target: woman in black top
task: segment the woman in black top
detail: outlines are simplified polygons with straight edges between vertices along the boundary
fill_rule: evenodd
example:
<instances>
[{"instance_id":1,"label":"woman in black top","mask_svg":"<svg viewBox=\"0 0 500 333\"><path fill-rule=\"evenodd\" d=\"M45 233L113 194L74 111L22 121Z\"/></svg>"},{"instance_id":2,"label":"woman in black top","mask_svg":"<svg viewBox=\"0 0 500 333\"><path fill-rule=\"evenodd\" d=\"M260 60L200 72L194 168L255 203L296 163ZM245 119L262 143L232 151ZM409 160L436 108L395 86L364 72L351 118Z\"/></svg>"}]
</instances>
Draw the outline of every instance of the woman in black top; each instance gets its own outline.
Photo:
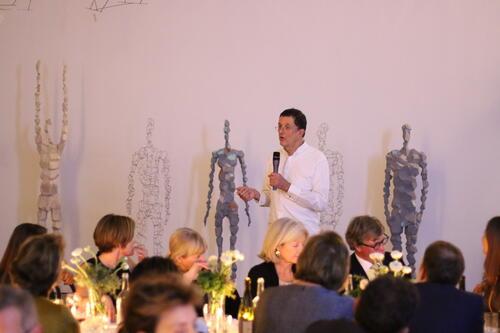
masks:
<instances>
[{"instance_id":1,"label":"woman in black top","mask_svg":"<svg viewBox=\"0 0 500 333\"><path fill-rule=\"evenodd\" d=\"M264 262L251 268L248 274L252 282L252 296L256 297L257 279L261 277L264 278L264 284L265 288L288 284L292 282L294 278L295 265L300 254L308 237L308 233L302 223L288 218L281 218L270 224L265 237L262 249L259 256Z\"/></svg>"}]
</instances>

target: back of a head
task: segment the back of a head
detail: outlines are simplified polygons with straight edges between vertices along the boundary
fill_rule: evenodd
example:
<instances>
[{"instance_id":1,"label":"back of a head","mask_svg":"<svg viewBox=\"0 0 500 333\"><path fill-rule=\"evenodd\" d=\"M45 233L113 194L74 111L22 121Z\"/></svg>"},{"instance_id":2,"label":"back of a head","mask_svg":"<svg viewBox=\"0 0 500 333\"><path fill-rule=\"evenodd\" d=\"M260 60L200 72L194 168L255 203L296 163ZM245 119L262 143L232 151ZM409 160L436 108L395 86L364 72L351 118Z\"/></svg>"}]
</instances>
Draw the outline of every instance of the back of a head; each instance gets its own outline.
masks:
<instances>
[{"instance_id":1,"label":"back of a head","mask_svg":"<svg viewBox=\"0 0 500 333\"><path fill-rule=\"evenodd\" d=\"M178 273L179 271L176 265L172 259L159 256L154 256L145 258L140 262L136 265L130 274L129 280L131 284L140 278L144 276L160 275L164 275L170 273Z\"/></svg>"},{"instance_id":2,"label":"back of a head","mask_svg":"<svg viewBox=\"0 0 500 333\"><path fill-rule=\"evenodd\" d=\"M32 295L46 297L48 293L57 279L60 272L63 249L63 241L61 236L53 234L48 234L30 237L21 247L18 254L13 261L11 273L13 282L22 288L28 290Z\"/></svg>"},{"instance_id":3,"label":"back of a head","mask_svg":"<svg viewBox=\"0 0 500 333\"><path fill-rule=\"evenodd\" d=\"M119 333L154 332L161 316L170 310L178 306L194 306L200 304L201 298L199 291L195 286L185 283L180 274L172 273L163 275L144 276L136 280L131 286L130 292L125 302L125 307L124 318Z\"/></svg>"},{"instance_id":4,"label":"back of a head","mask_svg":"<svg viewBox=\"0 0 500 333\"><path fill-rule=\"evenodd\" d=\"M135 227L135 223L133 219L127 216L109 214L102 217L96 225L93 236L95 244L101 253L109 252L118 247L124 247L131 242L134 236Z\"/></svg>"},{"instance_id":5,"label":"back of a head","mask_svg":"<svg viewBox=\"0 0 500 333\"><path fill-rule=\"evenodd\" d=\"M363 238L369 235L375 236L376 237L382 235L384 232L384 228L381 222L375 217L367 215L357 216L352 219L349 224L346 231L345 238L348 244L350 249L354 251L355 247L363 243Z\"/></svg>"},{"instance_id":6,"label":"back of a head","mask_svg":"<svg viewBox=\"0 0 500 333\"><path fill-rule=\"evenodd\" d=\"M426 279L428 282L453 285L456 285L459 281L465 269L464 259L460 250L454 245L445 241L436 241L428 246L425 251L422 263L422 268L425 274Z\"/></svg>"},{"instance_id":7,"label":"back of a head","mask_svg":"<svg viewBox=\"0 0 500 333\"><path fill-rule=\"evenodd\" d=\"M2 275L0 278L0 283L10 283L9 270L10 272L11 265L23 242L30 237L47 233L47 229L40 225L29 223L23 223L16 226L16 227L12 233L6 248L1 262L0 263L0 271Z\"/></svg>"},{"instance_id":8,"label":"back of a head","mask_svg":"<svg viewBox=\"0 0 500 333\"><path fill-rule=\"evenodd\" d=\"M16 309L19 313L20 317L20 332L30 332L38 324L37 311L32 296L27 291L20 289L4 285L0 285L0 312L1 312L10 308Z\"/></svg>"},{"instance_id":9,"label":"back of a head","mask_svg":"<svg viewBox=\"0 0 500 333\"><path fill-rule=\"evenodd\" d=\"M485 231L485 235L487 243L488 249L486 255L484 266L484 277L486 281L489 285L494 285L497 281L500 274L500 216L496 216L489 220Z\"/></svg>"},{"instance_id":10,"label":"back of a head","mask_svg":"<svg viewBox=\"0 0 500 333\"><path fill-rule=\"evenodd\" d=\"M397 333L409 325L411 320L415 314L418 302L418 292L415 286L411 283L403 279L387 275L378 278L370 282L362 294L355 312L355 318L359 325L368 333Z\"/></svg>"},{"instance_id":11,"label":"back of a head","mask_svg":"<svg viewBox=\"0 0 500 333\"><path fill-rule=\"evenodd\" d=\"M200 254L204 253L207 249L207 245L205 241L201 235L196 231L190 228L185 227L176 229L172 234L169 239L169 257L175 260L176 258L196 254Z\"/></svg>"},{"instance_id":12,"label":"back of a head","mask_svg":"<svg viewBox=\"0 0 500 333\"><path fill-rule=\"evenodd\" d=\"M346 277L348 270L348 250L342 238L336 233L332 231L328 231L319 234L309 239L299 257L297 264L297 269L295 274L295 278L305 281L318 284L330 290L338 290L342 285Z\"/></svg>"}]
</instances>

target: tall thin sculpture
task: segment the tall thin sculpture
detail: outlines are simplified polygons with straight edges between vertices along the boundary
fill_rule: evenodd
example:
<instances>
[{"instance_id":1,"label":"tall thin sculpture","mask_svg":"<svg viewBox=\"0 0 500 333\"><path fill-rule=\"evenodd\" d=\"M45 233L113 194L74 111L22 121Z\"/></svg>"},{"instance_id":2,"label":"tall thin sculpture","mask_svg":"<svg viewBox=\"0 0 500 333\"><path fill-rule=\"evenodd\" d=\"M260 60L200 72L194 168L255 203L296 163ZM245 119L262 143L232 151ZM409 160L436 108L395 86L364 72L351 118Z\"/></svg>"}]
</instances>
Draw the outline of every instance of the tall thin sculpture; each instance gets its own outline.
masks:
<instances>
[{"instance_id":1,"label":"tall thin sculpture","mask_svg":"<svg viewBox=\"0 0 500 333\"><path fill-rule=\"evenodd\" d=\"M328 124L322 123L317 131L318 139L318 149L324 153L328 161L330 173L330 181L329 198L327 208L320 214L320 224L322 230L335 230L338 223L343 212L344 184L343 156L340 152L329 149L326 145L327 137L327 133L329 129Z\"/></svg>"},{"instance_id":2,"label":"tall thin sculpture","mask_svg":"<svg viewBox=\"0 0 500 333\"><path fill-rule=\"evenodd\" d=\"M220 197L217 203L215 215L215 227L216 241L218 249L218 255L220 256L222 252L223 239L222 235L223 227L223 220L225 216L229 220L230 228L230 249L234 250L237 239L238 225L239 221L238 210L238 206L234 199L235 183L235 177L234 173L238 160L240 163L242 172L243 186L246 186L247 181L246 172L246 167L243 151L232 149L229 143L230 122L225 119L224 126L225 147L212 153L210 174L209 177L209 189L206 206L207 210L204 219L204 223L206 227L209 212L211 207L211 198L213 190L213 181L215 169L215 162L220 167L219 180ZM245 201L245 212L248 218L248 225L252 224L249 212L249 205ZM233 278L237 267L233 265Z\"/></svg>"},{"instance_id":3,"label":"tall thin sculpture","mask_svg":"<svg viewBox=\"0 0 500 333\"><path fill-rule=\"evenodd\" d=\"M170 199L171 191L169 170L170 172L170 164L166 152L160 150L153 146L152 137L154 126L154 119L148 119L146 132L147 144L133 154L131 167L129 175L128 196L126 202L127 213L132 216L132 203L135 192L135 178L137 172L139 181L142 187L142 197L138 204L136 219L137 225L137 240L144 247L147 240L148 230L149 225L153 227L153 251L154 255L165 255L166 252L162 243L166 238L164 234L170 212Z\"/></svg>"},{"instance_id":4,"label":"tall thin sculpture","mask_svg":"<svg viewBox=\"0 0 500 333\"><path fill-rule=\"evenodd\" d=\"M40 103L41 87L40 60L36 64L36 73L35 108L35 140L40 159L41 174L40 175L41 182L40 191L38 198L38 223L42 225L46 226L48 213L51 213L52 229L55 232L60 232L61 228L61 206L58 191L58 181L61 157L68 135L68 104L66 78L67 67L63 67L62 87L63 91L62 116L62 127L59 142L55 143L52 141L50 127L52 124L50 117L46 119L43 134L40 123L41 101Z\"/></svg>"},{"instance_id":5,"label":"tall thin sculpture","mask_svg":"<svg viewBox=\"0 0 500 333\"><path fill-rule=\"evenodd\" d=\"M411 129L410 125L406 124L402 126L404 144L402 149L389 152L386 156L386 163L384 190L384 213L391 231L391 241L394 249L402 251L402 243L401 236L404 231L406 238L407 261L415 272L415 260L414 256L417 251L416 245L418 229L421 222L427 196L429 184L427 177L427 163L425 154L414 149L409 149L408 144L410 139ZM420 172L422 180L422 185L419 210L417 211L416 199L417 179ZM391 211L389 208L389 203L391 183L392 178L394 190L392 198Z\"/></svg>"}]
</instances>

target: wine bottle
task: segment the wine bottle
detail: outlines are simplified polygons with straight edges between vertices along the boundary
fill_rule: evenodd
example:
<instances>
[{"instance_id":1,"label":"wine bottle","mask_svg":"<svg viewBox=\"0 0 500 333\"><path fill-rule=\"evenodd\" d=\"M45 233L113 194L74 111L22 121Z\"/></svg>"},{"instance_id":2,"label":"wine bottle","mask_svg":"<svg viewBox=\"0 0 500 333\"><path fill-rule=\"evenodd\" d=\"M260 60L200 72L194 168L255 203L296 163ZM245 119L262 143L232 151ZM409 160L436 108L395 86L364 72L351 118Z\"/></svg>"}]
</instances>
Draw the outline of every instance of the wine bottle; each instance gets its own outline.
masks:
<instances>
[{"instance_id":1,"label":"wine bottle","mask_svg":"<svg viewBox=\"0 0 500 333\"><path fill-rule=\"evenodd\" d=\"M252 333L253 325L254 313L253 302L251 294L251 281L248 276L245 280L245 289L243 297L240 304L238 315L238 333Z\"/></svg>"},{"instance_id":2,"label":"wine bottle","mask_svg":"<svg viewBox=\"0 0 500 333\"><path fill-rule=\"evenodd\" d=\"M122 273L122 281L121 290L117 297L116 302L116 323L119 324L122 322L123 318L123 306L124 302L128 295L129 291L129 286L128 279L129 277L127 272L123 272L125 273Z\"/></svg>"}]
</instances>

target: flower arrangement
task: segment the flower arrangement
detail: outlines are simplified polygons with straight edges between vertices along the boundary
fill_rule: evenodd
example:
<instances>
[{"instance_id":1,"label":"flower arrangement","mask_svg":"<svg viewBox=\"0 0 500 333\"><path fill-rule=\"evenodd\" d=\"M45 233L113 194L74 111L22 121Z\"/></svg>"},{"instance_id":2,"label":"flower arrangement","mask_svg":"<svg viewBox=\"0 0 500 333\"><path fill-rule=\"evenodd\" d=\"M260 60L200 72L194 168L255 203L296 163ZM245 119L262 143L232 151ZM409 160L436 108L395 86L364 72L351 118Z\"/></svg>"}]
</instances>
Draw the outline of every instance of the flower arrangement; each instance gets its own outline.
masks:
<instances>
[{"instance_id":1,"label":"flower arrangement","mask_svg":"<svg viewBox=\"0 0 500 333\"><path fill-rule=\"evenodd\" d=\"M104 314L105 310L102 301L102 296L106 294L115 294L120 287L120 279L115 273L121 269L128 270L128 265L123 259L115 269L110 272L110 269L101 264L97 258L96 253L91 250L90 245L83 248L77 248L71 252L70 265L63 263L63 268L71 271L74 275L75 282L79 286L87 289L89 294L89 301L90 307L88 315L93 315ZM89 263L87 258L84 257L84 253L87 253L94 258L94 263Z\"/></svg>"},{"instance_id":2,"label":"flower arrangement","mask_svg":"<svg viewBox=\"0 0 500 333\"><path fill-rule=\"evenodd\" d=\"M411 267L403 265L400 260L403 255L400 251L395 250L391 252L391 258L394 260L389 263L389 267L383 264L384 257L384 253L374 252L370 254L370 258L373 262L372 268L370 268L372 279L374 279L379 276L385 275L390 273L395 277L404 277L412 273ZM352 281L348 283L351 285L351 289L348 293L354 297L358 297L367 286L369 284L369 280L361 276L354 275L356 276L352 276ZM352 289L353 281L356 282L357 288Z\"/></svg>"},{"instance_id":3,"label":"flower arrangement","mask_svg":"<svg viewBox=\"0 0 500 333\"><path fill-rule=\"evenodd\" d=\"M231 267L238 261L244 261L244 255L237 250L223 252L219 260L216 256L210 256L208 259L208 270L203 270L198 274L197 283L204 292L215 297L221 296L234 297L235 285L231 278Z\"/></svg>"}]
</instances>

